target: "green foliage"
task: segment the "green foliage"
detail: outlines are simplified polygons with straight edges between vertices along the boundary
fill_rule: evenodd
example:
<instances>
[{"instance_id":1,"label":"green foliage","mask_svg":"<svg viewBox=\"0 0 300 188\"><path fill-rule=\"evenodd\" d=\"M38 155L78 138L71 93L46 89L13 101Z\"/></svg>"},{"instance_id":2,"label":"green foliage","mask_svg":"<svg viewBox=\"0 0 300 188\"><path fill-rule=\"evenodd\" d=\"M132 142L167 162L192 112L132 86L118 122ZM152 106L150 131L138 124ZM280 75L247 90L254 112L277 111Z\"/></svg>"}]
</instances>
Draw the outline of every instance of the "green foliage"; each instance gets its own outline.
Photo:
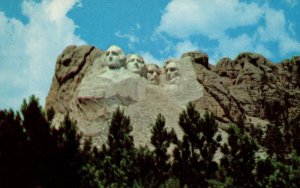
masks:
<instances>
[{"instance_id":1,"label":"green foliage","mask_svg":"<svg viewBox=\"0 0 300 188\"><path fill-rule=\"evenodd\" d=\"M154 156L153 152L148 149L150 148L144 147L140 147L136 152L135 159L136 179L137 183L143 187L155 187L156 184L157 186L157 181L156 176L160 174L155 174L156 170L156 168Z\"/></svg>"},{"instance_id":2,"label":"green foliage","mask_svg":"<svg viewBox=\"0 0 300 188\"><path fill-rule=\"evenodd\" d=\"M219 144L214 138L217 131L218 126L213 116L208 113L205 113L204 118L201 118L199 112L196 111L194 106L190 103L187 107L186 112L185 110L180 114L179 121L179 126L183 129L184 133L183 141L178 143L174 151L174 157L173 172L175 176L179 177L181 186L187 185L193 187L204 187L208 186L208 180L215 177L216 172L218 169L218 165L213 159ZM220 137L218 140L220 141Z\"/></svg>"},{"instance_id":3,"label":"green foliage","mask_svg":"<svg viewBox=\"0 0 300 188\"><path fill-rule=\"evenodd\" d=\"M38 147L36 148L32 148L33 150L45 147L45 144L48 146L49 143L45 143L46 142L50 141L49 140L50 134L50 126L47 120L46 119L38 100L35 96L30 96L28 104L26 100L24 100L21 108L21 114L23 118L22 124L28 136L28 139L31 143L33 147Z\"/></svg>"},{"instance_id":4,"label":"green foliage","mask_svg":"<svg viewBox=\"0 0 300 188\"><path fill-rule=\"evenodd\" d=\"M251 124L249 129L249 133L252 138L257 141L258 144L263 145L263 137L264 133L262 129L260 124L259 124L255 127Z\"/></svg>"},{"instance_id":5,"label":"green foliage","mask_svg":"<svg viewBox=\"0 0 300 188\"><path fill-rule=\"evenodd\" d=\"M109 128L108 140L107 144L108 148L106 150L106 146L103 146L103 151L105 156L102 162L103 169L101 175L106 186L110 185L114 185L118 187L125 187L132 186L134 182L134 160L135 150L134 145L133 138L130 134L132 130L132 126L130 124L130 118L124 115L124 111L123 111L118 107L113 114L110 127Z\"/></svg>"},{"instance_id":6,"label":"green foliage","mask_svg":"<svg viewBox=\"0 0 300 188\"><path fill-rule=\"evenodd\" d=\"M264 112L266 117L270 122L274 123L284 121L287 116L287 112L285 108L284 107L283 101L264 101Z\"/></svg>"},{"instance_id":7,"label":"green foliage","mask_svg":"<svg viewBox=\"0 0 300 188\"><path fill-rule=\"evenodd\" d=\"M2 111L1 109L0 114L0 187L18 187L21 183L26 181L26 177L27 169L25 169L26 158L24 158L24 154L26 150L26 144L27 138L21 123L21 118L19 114L15 114L12 110L6 111L7 110Z\"/></svg>"},{"instance_id":8,"label":"green foliage","mask_svg":"<svg viewBox=\"0 0 300 188\"><path fill-rule=\"evenodd\" d=\"M53 107L52 107L48 109L47 112L47 120L51 122L53 119L55 115L55 111Z\"/></svg>"},{"instance_id":9,"label":"green foliage","mask_svg":"<svg viewBox=\"0 0 300 188\"><path fill-rule=\"evenodd\" d=\"M264 160L260 160L257 164L257 178L256 182L257 182L259 187L291 187L295 187L295 188L300 186L300 157L296 155L295 151L294 153L293 151L291 161L292 159L292 163L291 165L285 164L275 159L272 159L268 158Z\"/></svg>"},{"instance_id":10,"label":"green foliage","mask_svg":"<svg viewBox=\"0 0 300 188\"><path fill-rule=\"evenodd\" d=\"M258 150L258 147L255 141L251 137L234 125L230 125L228 132L229 136L228 140L228 144L224 144L222 147L222 152L225 154L221 160L221 168L220 172L223 180L227 185L229 180L232 184L228 187L255 187L254 181L255 177L253 172L255 168L255 154Z\"/></svg>"},{"instance_id":11,"label":"green foliage","mask_svg":"<svg viewBox=\"0 0 300 188\"><path fill-rule=\"evenodd\" d=\"M172 177L166 180L166 181L161 184L160 184L159 188L180 188L180 182L178 178Z\"/></svg>"},{"instance_id":12,"label":"green foliage","mask_svg":"<svg viewBox=\"0 0 300 188\"><path fill-rule=\"evenodd\" d=\"M294 149L298 156L300 156L300 113L297 117L290 121L290 127L289 125L291 136L291 145L293 149Z\"/></svg>"},{"instance_id":13,"label":"green foliage","mask_svg":"<svg viewBox=\"0 0 300 188\"><path fill-rule=\"evenodd\" d=\"M81 141L81 137L78 133L75 125L67 116L59 129L52 129L49 122L47 121L37 98L33 96L28 101L24 100L21 109L21 115L12 111L0 111L0 175L1 179L0 183L0 187L78 187L81 180L81 170L87 160L91 158L91 151L84 150L84 152L80 149Z\"/></svg>"},{"instance_id":14,"label":"green foliage","mask_svg":"<svg viewBox=\"0 0 300 188\"><path fill-rule=\"evenodd\" d=\"M156 180L155 186L153 187L156 187L166 180L168 177L170 172L169 172L171 167L170 160L170 156L167 152L167 151L170 146L171 142L177 142L177 138L174 129L168 132L166 128L165 127L165 119L163 115L162 114L158 114L155 125L153 126L152 130L151 143L154 147L154 163L155 167L153 172L153 176Z\"/></svg>"},{"instance_id":15,"label":"green foliage","mask_svg":"<svg viewBox=\"0 0 300 188\"><path fill-rule=\"evenodd\" d=\"M286 157L284 156L286 147L285 146L285 142L284 137L279 127L276 125L269 124L267 128L266 135L264 139L264 146L266 147L268 155L272 158L273 156L278 159L281 160L282 160Z\"/></svg>"},{"instance_id":16,"label":"green foliage","mask_svg":"<svg viewBox=\"0 0 300 188\"><path fill-rule=\"evenodd\" d=\"M181 113L179 119L179 125L184 133L182 140L178 140L174 130L168 130L165 126L165 119L163 115L159 114L152 128L151 143L154 147L150 149L147 147L135 148L131 133L132 129L129 117L125 116L123 111L118 108L113 114L107 140L107 144L103 144L101 149L97 149L90 140L83 140L75 125L67 115L59 128L55 129L50 127L52 112L48 111L46 117L36 97L32 96L28 102L24 100L19 113L11 110L0 110L0 187L135 187L255 187L300 187L300 159L299 152L300 144L299 140L300 134L299 116L280 125L275 119L268 127L265 138L261 129L245 127L242 117L237 126L231 125L227 131L229 135L227 143L221 147L222 155L220 166L213 160L217 150L220 146L221 135L217 135L218 126L212 114L206 113L201 117L192 104L188 105L186 110ZM266 149L268 154L266 158L255 158L259 148L262 150ZM263 146L258 146L254 139L263 144ZM173 156L169 151L173 148Z\"/></svg>"}]
</instances>

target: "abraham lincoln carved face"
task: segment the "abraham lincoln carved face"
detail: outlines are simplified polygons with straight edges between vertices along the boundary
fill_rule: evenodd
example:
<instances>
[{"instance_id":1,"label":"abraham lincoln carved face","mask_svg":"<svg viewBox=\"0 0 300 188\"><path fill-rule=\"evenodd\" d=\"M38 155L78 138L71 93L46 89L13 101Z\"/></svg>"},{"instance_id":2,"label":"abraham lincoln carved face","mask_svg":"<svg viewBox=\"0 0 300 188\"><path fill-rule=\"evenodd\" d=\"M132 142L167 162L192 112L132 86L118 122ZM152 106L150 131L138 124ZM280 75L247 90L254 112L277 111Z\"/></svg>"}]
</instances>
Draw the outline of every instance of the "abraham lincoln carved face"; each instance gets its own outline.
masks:
<instances>
[{"instance_id":1,"label":"abraham lincoln carved face","mask_svg":"<svg viewBox=\"0 0 300 188\"><path fill-rule=\"evenodd\" d=\"M179 69L177 63L173 60L169 60L171 61L167 61L165 66L166 78L169 82L169 84L174 84L176 83L178 79L180 74L179 73Z\"/></svg>"}]
</instances>

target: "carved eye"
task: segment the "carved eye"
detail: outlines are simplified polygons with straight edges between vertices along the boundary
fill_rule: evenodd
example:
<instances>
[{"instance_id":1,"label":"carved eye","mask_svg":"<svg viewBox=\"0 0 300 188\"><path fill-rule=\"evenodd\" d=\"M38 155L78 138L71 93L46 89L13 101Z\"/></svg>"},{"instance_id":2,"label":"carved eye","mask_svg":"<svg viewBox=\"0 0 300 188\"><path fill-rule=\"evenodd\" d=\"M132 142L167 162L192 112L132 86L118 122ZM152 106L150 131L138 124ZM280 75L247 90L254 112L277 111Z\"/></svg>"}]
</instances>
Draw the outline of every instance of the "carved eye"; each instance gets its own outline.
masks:
<instances>
[{"instance_id":1,"label":"carved eye","mask_svg":"<svg viewBox=\"0 0 300 188\"><path fill-rule=\"evenodd\" d=\"M154 72L154 70L149 70L148 73L153 74Z\"/></svg>"},{"instance_id":2,"label":"carved eye","mask_svg":"<svg viewBox=\"0 0 300 188\"><path fill-rule=\"evenodd\" d=\"M109 56L110 52L108 52L110 51L106 52L106 56Z\"/></svg>"},{"instance_id":3,"label":"carved eye","mask_svg":"<svg viewBox=\"0 0 300 188\"><path fill-rule=\"evenodd\" d=\"M168 69L172 72L173 72L177 70L176 68L172 67Z\"/></svg>"},{"instance_id":4,"label":"carved eye","mask_svg":"<svg viewBox=\"0 0 300 188\"><path fill-rule=\"evenodd\" d=\"M115 56L119 55L118 54L117 52L113 51L112 50L112 55Z\"/></svg>"},{"instance_id":5,"label":"carved eye","mask_svg":"<svg viewBox=\"0 0 300 188\"><path fill-rule=\"evenodd\" d=\"M128 62L134 62L134 59L129 59Z\"/></svg>"}]
</instances>

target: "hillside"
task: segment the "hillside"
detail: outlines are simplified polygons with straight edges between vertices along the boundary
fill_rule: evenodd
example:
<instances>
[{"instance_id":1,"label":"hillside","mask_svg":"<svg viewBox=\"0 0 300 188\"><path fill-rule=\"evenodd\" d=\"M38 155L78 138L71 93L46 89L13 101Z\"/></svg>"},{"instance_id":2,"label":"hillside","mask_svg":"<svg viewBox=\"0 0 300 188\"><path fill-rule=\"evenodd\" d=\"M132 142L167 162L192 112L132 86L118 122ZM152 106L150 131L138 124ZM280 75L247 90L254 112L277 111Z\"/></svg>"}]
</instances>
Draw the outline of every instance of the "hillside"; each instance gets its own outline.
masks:
<instances>
[{"instance_id":1,"label":"hillside","mask_svg":"<svg viewBox=\"0 0 300 188\"><path fill-rule=\"evenodd\" d=\"M253 53L241 53L235 59L223 58L214 65L210 64L208 55L198 51L184 53L179 59L166 60L163 67L151 64L151 62L144 62L143 58L137 55L125 54L119 47L113 46L105 51L100 50L93 46L68 46L57 58L52 84L47 98L45 107L46 111L54 110L55 114L51 124L58 127L65 115L69 114L71 118L76 121L79 128L85 137L92 137L95 143L101 143L105 141L112 113L118 105L125 110L125 114L130 115L135 143L141 145L150 144L151 127L149 125L154 123L158 113L162 113L166 119L166 127L175 129L177 135L181 136L182 132L178 125L178 116L190 101L195 105L197 110L201 112L208 110L213 113L224 131L230 123L238 123L241 119L245 120L246 125L260 126L264 128L266 124L276 119L278 123L300 116L300 56L294 57L278 63L273 63L261 55Z\"/></svg>"}]
</instances>

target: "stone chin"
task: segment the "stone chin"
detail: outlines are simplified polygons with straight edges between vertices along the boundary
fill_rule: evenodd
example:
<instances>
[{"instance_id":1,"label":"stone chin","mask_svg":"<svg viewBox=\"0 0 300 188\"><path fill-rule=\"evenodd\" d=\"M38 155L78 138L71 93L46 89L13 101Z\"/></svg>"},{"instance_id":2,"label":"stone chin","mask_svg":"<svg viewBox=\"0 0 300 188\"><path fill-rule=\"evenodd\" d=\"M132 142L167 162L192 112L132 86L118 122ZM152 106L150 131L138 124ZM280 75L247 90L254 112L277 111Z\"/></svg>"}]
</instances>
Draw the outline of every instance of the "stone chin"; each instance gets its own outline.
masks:
<instances>
[{"instance_id":1,"label":"stone chin","mask_svg":"<svg viewBox=\"0 0 300 188\"><path fill-rule=\"evenodd\" d=\"M125 65L126 58L123 51L120 47L113 45L107 49L107 50L104 55L104 64L110 68L111 69L116 69L120 68Z\"/></svg>"},{"instance_id":2,"label":"stone chin","mask_svg":"<svg viewBox=\"0 0 300 188\"><path fill-rule=\"evenodd\" d=\"M133 73L140 74L141 72L141 70L134 64L136 63L128 63L127 65L127 69L131 72Z\"/></svg>"},{"instance_id":3,"label":"stone chin","mask_svg":"<svg viewBox=\"0 0 300 188\"><path fill-rule=\"evenodd\" d=\"M147 80L152 84L158 85L159 83L159 77L160 73L159 66L155 64L147 64Z\"/></svg>"},{"instance_id":4,"label":"stone chin","mask_svg":"<svg viewBox=\"0 0 300 188\"><path fill-rule=\"evenodd\" d=\"M156 79L151 79L150 78L149 83L153 85L158 85L159 83L160 82Z\"/></svg>"},{"instance_id":5,"label":"stone chin","mask_svg":"<svg viewBox=\"0 0 300 188\"><path fill-rule=\"evenodd\" d=\"M107 66L111 69L120 69L122 67L121 64L122 63L107 63Z\"/></svg>"},{"instance_id":6,"label":"stone chin","mask_svg":"<svg viewBox=\"0 0 300 188\"><path fill-rule=\"evenodd\" d=\"M178 76L174 76L176 77L169 78L169 82L167 83L172 84L178 84L179 78Z\"/></svg>"}]
</instances>

